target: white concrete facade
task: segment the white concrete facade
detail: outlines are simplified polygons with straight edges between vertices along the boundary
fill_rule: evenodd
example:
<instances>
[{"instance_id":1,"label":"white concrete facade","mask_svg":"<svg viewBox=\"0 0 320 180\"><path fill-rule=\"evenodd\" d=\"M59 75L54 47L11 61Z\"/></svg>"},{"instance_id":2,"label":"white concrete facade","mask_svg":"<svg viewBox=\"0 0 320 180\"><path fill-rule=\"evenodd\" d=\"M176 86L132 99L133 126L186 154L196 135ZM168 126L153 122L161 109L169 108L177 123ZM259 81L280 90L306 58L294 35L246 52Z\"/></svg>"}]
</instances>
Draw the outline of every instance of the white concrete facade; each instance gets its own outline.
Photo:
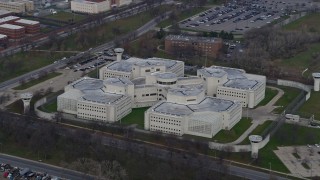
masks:
<instances>
[{"instance_id":1,"label":"white concrete facade","mask_svg":"<svg viewBox=\"0 0 320 180\"><path fill-rule=\"evenodd\" d=\"M112 122L118 121L131 112L132 108L143 107L151 107L145 112L144 127L146 130L157 131L178 135L187 134L211 138L222 129L229 130L240 121L242 114L242 107L253 107L261 101L264 97L266 78L258 75L246 74L244 70L229 68L215 66L198 70L197 76L184 77L184 63L179 61L157 58L142 59L138 58L131 58L123 61L119 56L117 60L103 67L99 71L100 79L87 78L83 78L72 83L65 87L65 93L58 97L58 111L75 115L79 118Z\"/></svg>"},{"instance_id":2,"label":"white concrete facade","mask_svg":"<svg viewBox=\"0 0 320 180\"><path fill-rule=\"evenodd\" d=\"M254 108L260 101L264 99L265 95L266 81L266 77L260 75L246 74L244 70L240 69L230 68L217 66L213 66L208 68L204 68L197 71L197 76L201 78L205 81L206 93L208 96L212 96L226 99L240 101L243 107Z\"/></svg>"},{"instance_id":3,"label":"white concrete facade","mask_svg":"<svg viewBox=\"0 0 320 180\"><path fill-rule=\"evenodd\" d=\"M110 0L99 1L95 2L94 1L78 0L75 0L71 1L71 11L84 13L91 14L96 14L107 11L111 9L110 2Z\"/></svg>"},{"instance_id":4,"label":"white concrete facade","mask_svg":"<svg viewBox=\"0 0 320 180\"><path fill-rule=\"evenodd\" d=\"M62 112L76 115L79 118L93 120L98 120L102 121L113 122L118 121L132 111L133 85L130 81L122 78L111 78L105 81L97 79L89 78L85 77L74 82L65 87L65 93L64 93L57 97L57 110Z\"/></svg>"},{"instance_id":5,"label":"white concrete facade","mask_svg":"<svg viewBox=\"0 0 320 180\"><path fill-rule=\"evenodd\" d=\"M229 100L226 100L214 97L205 96L205 92L203 88L190 87L185 88L174 88L169 90L166 101L164 100L160 101L145 112L145 118L144 127L146 130L155 131L177 135L187 134L211 138L222 129L231 129L234 125L240 121L242 113L242 107L240 103Z\"/></svg>"}]
</instances>

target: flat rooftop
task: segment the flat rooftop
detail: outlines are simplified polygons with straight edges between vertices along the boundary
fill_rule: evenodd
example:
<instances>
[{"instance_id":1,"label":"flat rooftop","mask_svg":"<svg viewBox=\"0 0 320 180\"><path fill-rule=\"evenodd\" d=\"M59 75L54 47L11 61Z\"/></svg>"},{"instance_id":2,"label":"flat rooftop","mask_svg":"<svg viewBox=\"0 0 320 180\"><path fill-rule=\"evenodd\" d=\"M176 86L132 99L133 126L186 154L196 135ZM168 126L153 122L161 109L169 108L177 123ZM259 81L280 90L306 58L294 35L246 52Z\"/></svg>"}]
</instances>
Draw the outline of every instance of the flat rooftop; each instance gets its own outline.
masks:
<instances>
[{"instance_id":1,"label":"flat rooftop","mask_svg":"<svg viewBox=\"0 0 320 180\"><path fill-rule=\"evenodd\" d=\"M74 88L82 91L87 90L94 90L101 89L103 86L103 80L91 78L83 78L77 81L70 85L74 86L72 87Z\"/></svg>"},{"instance_id":2,"label":"flat rooftop","mask_svg":"<svg viewBox=\"0 0 320 180\"><path fill-rule=\"evenodd\" d=\"M117 101L123 97L125 96L120 94L106 93L100 89L98 90L88 90L84 91L84 95L82 96L82 100L99 103L104 104L113 104Z\"/></svg>"},{"instance_id":3,"label":"flat rooftop","mask_svg":"<svg viewBox=\"0 0 320 180\"><path fill-rule=\"evenodd\" d=\"M178 61L165 59L159 58L152 58L144 59L132 57L127 60L116 61L106 66L107 68L108 69L116 71L127 72L131 72L132 68L133 65L142 66L158 66L163 65L167 67L165 68L170 68L176 64L177 62Z\"/></svg>"},{"instance_id":4,"label":"flat rooftop","mask_svg":"<svg viewBox=\"0 0 320 180\"><path fill-rule=\"evenodd\" d=\"M116 77L112 78L108 78L105 80L104 81L105 84L110 85L118 85L120 86L133 85L133 84L129 79L121 77Z\"/></svg>"},{"instance_id":5,"label":"flat rooftop","mask_svg":"<svg viewBox=\"0 0 320 180\"><path fill-rule=\"evenodd\" d=\"M232 101L213 97L205 97L200 103L187 105L179 104L168 102L160 102L160 104L158 104L152 107L154 112L165 114L180 116L190 115L194 112L201 112L208 111L217 112L226 111L230 108L236 104Z\"/></svg>"},{"instance_id":6,"label":"flat rooftop","mask_svg":"<svg viewBox=\"0 0 320 180\"><path fill-rule=\"evenodd\" d=\"M226 67L216 66L212 66L210 67L198 70L199 71L203 73L205 75L216 77L221 77L225 75L226 72L228 79L239 79L248 78L244 75L245 73L245 71L241 69L232 68Z\"/></svg>"},{"instance_id":7,"label":"flat rooftop","mask_svg":"<svg viewBox=\"0 0 320 180\"><path fill-rule=\"evenodd\" d=\"M220 78L224 76L225 75L227 75L227 72L221 69L215 68L205 68L197 70L199 71L207 77L215 77Z\"/></svg>"},{"instance_id":8,"label":"flat rooftop","mask_svg":"<svg viewBox=\"0 0 320 180\"><path fill-rule=\"evenodd\" d=\"M7 17L0 18L0 23L4 23L10 21L20 19L19 17L15 16L5 16Z\"/></svg>"},{"instance_id":9,"label":"flat rooftop","mask_svg":"<svg viewBox=\"0 0 320 180\"><path fill-rule=\"evenodd\" d=\"M156 72L151 74L159 78L164 79L170 79L177 78L177 75L175 73L167 72Z\"/></svg>"},{"instance_id":10,"label":"flat rooftop","mask_svg":"<svg viewBox=\"0 0 320 180\"><path fill-rule=\"evenodd\" d=\"M0 39L7 38L7 35L0 34Z\"/></svg>"},{"instance_id":11,"label":"flat rooftop","mask_svg":"<svg viewBox=\"0 0 320 180\"><path fill-rule=\"evenodd\" d=\"M195 96L199 94L204 91L203 89L199 88L172 88L174 89L170 89L169 88L168 93L173 94L179 96Z\"/></svg>"},{"instance_id":12,"label":"flat rooftop","mask_svg":"<svg viewBox=\"0 0 320 180\"><path fill-rule=\"evenodd\" d=\"M320 73L312 73L312 76L316 78L320 78Z\"/></svg>"},{"instance_id":13,"label":"flat rooftop","mask_svg":"<svg viewBox=\"0 0 320 180\"><path fill-rule=\"evenodd\" d=\"M8 24L4 24L0 25L1 28L12 29L23 29L24 27L16 25Z\"/></svg>"},{"instance_id":14,"label":"flat rooftop","mask_svg":"<svg viewBox=\"0 0 320 180\"><path fill-rule=\"evenodd\" d=\"M135 86L138 85L143 85L147 82L146 81L145 77L138 77L140 78L136 78L131 80L132 82Z\"/></svg>"},{"instance_id":15,"label":"flat rooftop","mask_svg":"<svg viewBox=\"0 0 320 180\"><path fill-rule=\"evenodd\" d=\"M14 22L24 24L31 25L35 25L40 23L37 21L28 20L24 19L20 19Z\"/></svg>"},{"instance_id":16,"label":"flat rooftop","mask_svg":"<svg viewBox=\"0 0 320 180\"><path fill-rule=\"evenodd\" d=\"M169 35L164 39L168 40L183 41L188 42L211 43L221 42L223 41L219 38L205 37L190 36L178 35Z\"/></svg>"},{"instance_id":17,"label":"flat rooftop","mask_svg":"<svg viewBox=\"0 0 320 180\"><path fill-rule=\"evenodd\" d=\"M239 89L245 89L247 90L254 89L257 84L259 84L259 81L255 80L245 79L233 79L228 81L222 86L227 87Z\"/></svg>"}]
</instances>

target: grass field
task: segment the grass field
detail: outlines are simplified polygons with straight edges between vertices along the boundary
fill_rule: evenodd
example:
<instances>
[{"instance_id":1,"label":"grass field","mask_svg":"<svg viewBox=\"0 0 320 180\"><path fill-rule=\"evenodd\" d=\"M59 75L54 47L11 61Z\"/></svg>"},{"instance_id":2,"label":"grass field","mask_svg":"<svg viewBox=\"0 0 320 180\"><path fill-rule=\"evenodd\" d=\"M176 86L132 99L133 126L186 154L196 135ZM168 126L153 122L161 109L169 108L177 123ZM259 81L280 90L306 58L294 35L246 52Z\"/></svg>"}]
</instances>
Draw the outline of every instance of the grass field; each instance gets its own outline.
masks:
<instances>
[{"instance_id":1,"label":"grass field","mask_svg":"<svg viewBox=\"0 0 320 180\"><path fill-rule=\"evenodd\" d=\"M251 135L262 135L262 134L264 131L273 121L268 120L266 121L262 124L257 126L250 134ZM247 138L242 142L239 144L250 144L250 142L248 138Z\"/></svg>"},{"instance_id":2,"label":"grass field","mask_svg":"<svg viewBox=\"0 0 320 180\"><path fill-rule=\"evenodd\" d=\"M60 11L55 14L51 14L47 16L44 17L46 18L62 21L68 22L73 19L74 19L74 22L77 22L82 20L86 18L86 16L85 15L81 15L69 12Z\"/></svg>"},{"instance_id":3,"label":"grass field","mask_svg":"<svg viewBox=\"0 0 320 180\"><path fill-rule=\"evenodd\" d=\"M178 22L195 15L199 13L208 9L210 8L204 7L197 7L199 8L195 8L191 10L184 11L179 14L177 14L177 19L176 21ZM166 19L168 20L165 20L161 22L157 25L157 27L161 27L164 28L168 26L173 24L174 22L174 21L170 19Z\"/></svg>"},{"instance_id":4,"label":"grass field","mask_svg":"<svg viewBox=\"0 0 320 180\"><path fill-rule=\"evenodd\" d=\"M75 50L79 51L82 50L86 50L92 47L99 45L115 38L119 36L127 33L138 28L150 20L155 16L151 15L152 10L141 13L137 15L123 19L117 20L89 30L85 32L72 35L62 40L61 45L58 50ZM21 52L23 53L18 53L12 56L0 59L0 82L13 78L31 71L42 67L52 63L56 60L71 55L70 53L29 52ZM160 13L168 10L170 8L167 6L162 6L160 9ZM47 45L40 48L42 49L49 50L53 47ZM114 28L118 28L120 32L116 34L113 33Z\"/></svg>"},{"instance_id":5,"label":"grass field","mask_svg":"<svg viewBox=\"0 0 320 180\"><path fill-rule=\"evenodd\" d=\"M205 141L213 141L221 143L225 143L232 142L236 140L250 127L252 123L250 122L252 121L251 119L243 118L230 130L221 130L212 138L207 138L198 136L188 135L183 135L183 137L190 139Z\"/></svg>"},{"instance_id":6,"label":"grass field","mask_svg":"<svg viewBox=\"0 0 320 180\"><path fill-rule=\"evenodd\" d=\"M62 41L63 46L63 50L85 50L90 48L96 46L100 45L108 41L132 31L137 29L149 21L157 15L152 15L152 10L147 11L127 18L121 19L95 27L89 30L72 35L68 37ZM171 8L167 6L161 6L159 12L160 13L165 12ZM51 47L45 47L48 49Z\"/></svg>"},{"instance_id":7,"label":"grass field","mask_svg":"<svg viewBox=\"0 0 320 180\"><path fill-rule=\"evenodd\" d=\"M23 90L38 84L47 80L55 77L61 75L61 73L56 72L52 72L54 73L51 73L47 75L34 80L32 80L16 87L12 89L17 90Z\"/></svg>"},{"instance_id":8,"label":"grass field","mask_svg":"<svg viewBox=\"0 0 320 180\"><path fill-rule=\"evenodd\" d=\"M43 67L52 63L58 59L60 59L64 57L67 57L71 55L71 53L61 53L39 52L21 52L12 56L0 59L0 82L6 81L7 80L21 75L39 68Z\"/></svg>"},{"instance_id":9,"label":"grass field","mask_svg":"<svg viewBox=\"0 0 320 180\"><path fill-rule=\"evenodd\" d=\"M46 112L50 113L55 112L57 112L57 99L55 99L55 100L45 104L44 105L39 107L40 110Z\"/></svg>"},{"instance_id":10,"label":"grass field","mask_svg":"<svg viewBox=\"0 0 320 180\"><path fill-rule=\"evenodd\" d=\"M307 78L312 78L310 73L320 71L320 64L316 57L319 55L317 55L320 51L320 43L314 43L307 45L301 52L297 52L293 57L279 59L274 61L282 70L283 71L287 72L300 73L308 67L308 71L305 72L303 76ZM320 17L320 13L312 13L303 17L284 26L283 25L283 29L290 31L294 30L295 31L300 30L304 32L320 33L320 25L319 21Z\"/></svg>"},{"instance_id":11,"label":"grass field","mask_svg":"<svg viewBox=\"0 0 320 180\"><path fill-rule=\"evenodd\" d=\"M316 120L320 120L320 92L315 92L313 91L312 90L310 99L302 105L298 111L298 113L302 114L312 115L312 114L314 115Z\"/></svg>"},{"instance_id":12,"label":"grass field","mask_svg":"<svg viewBox=\"0 0 320 180\"><path fill-rule=\"evenodd\" d=\"M320 25L319 21L320 17L320 13L313 13L308 15L307 15L295 21L284 26L283 28L287 30L303 30L311 32L320 32Z\"/></svg>"},{"instance_id":13,"label":"grass field","mask_svg":"<svg viewBox=\"0 0 320 180\"><path fill-rule=\"evenodd\" d=\"M265 97L257 106L257 107L261 106L265 106L267 104L277 95L278 91L267 87L265 93Z\"/></svg>"},{"instance_id":14,"label":"grass field","mask_svg":"<svg viewBox=\"0 0 320 180\"><path fill-rule=\"evenodd\" d=\"M283 67L296 68L302 71L303 70L307 68L309 68L309 70L315 71L319 71L320 69L320 63L316 62L313 62L313 55L316 53L320 52L320 43L317 43L310 45L306 50L301 52L290 58L284 59L283 58L280 64L282 68Z\"/></svg>"},{"instance_id":15,"label":"grass field","mask_svg":"<svg viewBox=\"0 0 320 180\"><path fill-rule=\"evenodd\" d=\"M136 127L142 129L144 128L144 113L148 108L149 110L149 107L145 107L143 108L136 108L132 109L132 112L128 115L121 119L121 124L130 125L135 124L139 125Z\"/></svg>"},{"instance_id":16,"label":"grass field","mask_svg":"<svg viewBox=\"0 0 320 180\"><path fill-rule=\"evenodd\" d=\"M298 96L301 91L301 90L295 88L282 86L277 86L280 88L283 90L284 90L284 94L275 104L275 106L282 106L277 108L273 111L276 113L281 113L285 108L290 103Z\"/></svg>"}]
</instances>

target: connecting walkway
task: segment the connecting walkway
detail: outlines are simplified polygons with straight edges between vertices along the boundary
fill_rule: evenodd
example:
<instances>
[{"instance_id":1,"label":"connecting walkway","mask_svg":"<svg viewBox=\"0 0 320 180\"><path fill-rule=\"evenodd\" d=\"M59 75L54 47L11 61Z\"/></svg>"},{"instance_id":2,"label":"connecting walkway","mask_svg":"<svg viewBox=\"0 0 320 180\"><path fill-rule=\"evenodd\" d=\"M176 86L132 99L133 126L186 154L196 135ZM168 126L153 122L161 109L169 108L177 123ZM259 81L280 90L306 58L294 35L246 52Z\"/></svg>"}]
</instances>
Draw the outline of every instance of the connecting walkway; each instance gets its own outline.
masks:
<instances>
[{"instance_id":1,"label":"connecting walkway","mask_svg":"<svg viewBox=\"0 0 320 180\"><path fill-rule=\"evenodd\" d=\"M278 106L274 106L275 103L284 95L284 91L281 89L274 87L269 86L267 87L278 91L277 95L264 106L257 107L256 109L246 109L243 113L242 117L250 117L252 120L252 124L238 139L233 142L227 144L234 145L238 144L244 141L249 135L257 126L262 124L267 120L275 120L277 117L277 115L275 115L271 112Z\"/></svg>"}]
</instances>

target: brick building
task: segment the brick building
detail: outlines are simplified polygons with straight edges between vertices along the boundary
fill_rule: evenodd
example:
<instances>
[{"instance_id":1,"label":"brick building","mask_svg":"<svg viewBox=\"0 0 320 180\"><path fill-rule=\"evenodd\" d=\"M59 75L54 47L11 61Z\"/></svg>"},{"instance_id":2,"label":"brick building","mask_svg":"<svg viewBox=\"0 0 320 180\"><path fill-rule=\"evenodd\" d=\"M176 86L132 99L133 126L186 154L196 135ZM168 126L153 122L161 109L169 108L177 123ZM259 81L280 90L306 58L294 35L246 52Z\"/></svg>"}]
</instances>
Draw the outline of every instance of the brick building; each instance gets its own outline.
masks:
<instances>
[{"instance_id":1,"label":"brick building","mask_svg":"<svg viewBox=\"0 0 320 180\"><path fill-rule=\"evenodd\" d=\"M40 31L40 23L37 21L28 20L24 19L19 19L21 20L14 21L12 24L25 27L25 32L29 34L33 34L41 32Z\"/></svg>"},{"instance_id":2,"label":"brick building","mask_svg":"<svg viewBox=\"0 0 320 180\"><path fill-rule=\"evenodd\" d=\"M177 51L180 53L196 54L204 56L212 57L216 57L218 54L223 45L222 39L221 38L201 37L193 36L173 35L167 35L165 39L165 51L166 51L172 54L176 53Z\"/></svg>"},{"instance_id":3,"label":"brick building","mask_svg":"<svg viewBox=\"0 0 320 180\"><path fill-rule=\"evenodd\" d=\"M0 25L0 34L2 34L7 35L9 39L19 39L24 37L25 35L25 29L24 27L10 24L4 24Z\"/></svg>"},{"instance_id":4,"label":"brick building","mask_svg":"<svg viewBox=\"0 0 320 180\"><path fill-rule=\"evenodd\" d=\"M14 22L15 21L19 20L20 18L16 16L5 16L7 17L0 18L0 25L3 24L9 24Z\"/></svg>"},{"instance_id":5,"label":"brick building","mask_svg":"<svg viewBox=\"0 0 320 180\"><path fill-rule=\"evenodd\" d=\"M0 34L0 47L2 47L2 48L7 46L8 42L8 37L6 35Z\"/></svg>"}]
</instances>

